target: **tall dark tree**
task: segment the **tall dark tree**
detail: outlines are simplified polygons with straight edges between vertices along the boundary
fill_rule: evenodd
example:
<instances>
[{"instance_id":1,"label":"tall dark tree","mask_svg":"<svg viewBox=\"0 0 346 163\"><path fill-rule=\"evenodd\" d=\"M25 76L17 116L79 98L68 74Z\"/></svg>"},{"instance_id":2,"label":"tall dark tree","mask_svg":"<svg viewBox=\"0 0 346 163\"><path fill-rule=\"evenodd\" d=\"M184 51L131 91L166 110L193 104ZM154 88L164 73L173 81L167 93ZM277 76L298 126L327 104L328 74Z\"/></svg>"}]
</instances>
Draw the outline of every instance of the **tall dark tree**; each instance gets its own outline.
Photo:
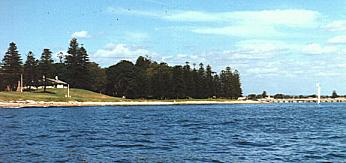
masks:
<instances>
[{"instance_id":1,"label":"tall dark tree","mask_svg":"<svg viewBox=\"0 0 346 163\"><path fill-rule=\"evenodd\" d=\"M107 76L108 80L107 87L107 94L119 97L125 96L127 98L137 98L137 90L139 89L136 84L136 68L133 63L128 61L123 60L121 61L115 65L111 66L107 69Z\"/></svg>"},{"instance_id":2,"label":"tall dark tree","mask_svg":"<svg viewBox=\"0 0 346 163\"><path fill-rule=\"evenodd\" d=\"M206 97L210 97L215 96L215 90L213 78L213 73L210 65L207 65L205 75L206 84L205 91Z\"/></svg>"},{"instance_id":3,"label":"tall dark tree","mask_svg":"<svg viewBox=\"0 0 346 163\"><path fill-rule=\"evenodd\" d=\"M184 98L186 97L185 90L186 89L184 81L184 74L182 66L178 65L179 66L174 66L172 72L172 92L173 98L179 99Z\"/></svg>"},{"instance_id":4,"label":"tall dark tree","mask_svg":"<svg viewBox=\"0 0 346 163\"><path fill-rule=\"evenodd\" d=\"M221 84L222 86L221 81L219 75L215 74L213 77L213 82L214 90L213 94L214 92L214 96L218 98L222 96L222 88Z\"/></svg>"},{"instance_id":5,"label":"tall dark tree","mask_svg":"<svg viewBox=\"0 0 346 163\"><path fill-rule=\"evenodd\" d=\"M330 97L335 98L339 97L335 90L332 92L332 96Z\"/></svg>"},{"instance_id":6,"label":"tall dark tree","mask_svg":"<svg viewBox=\"0 0 346 163\"><path fill-rule=\"evenodd\" d=\"M98 92L101 93L105 93L105 88L107 81L107 79L106 70L100 67L97 63L93 62L91 62L88 64L89 78L91 79L91 83L90 87L92 91Z\"/></svg>"},{"instance_id":7,"label":"tall dark tree","mask_svg":"<svg viewBox=\"0 0 346 163\"><path fill-rule=\"evenodd\" d=\"M234 79L233 86L235 94L233 94L233 98L237 98L242 96L242 91L240 79L240 75L238 70L235 70L233 74Z\"/></svg>"},{"instance_id":8,"label":"tall dark tree","mask_svg":"<svg viewBox=\"0 0 346 163\"><path fill-rule=\"evenodd\" d=\"M150 67L152 63L151 60L145 57L141 56L139 56L135 64L137 73L135 74L138 74L136 79L137 85L140 89L137 92L139 97L141 98L145 98L151 95L151 84L150 77L148 74L148 70Z\"/></svg>"},{"instance_id":9,"label":"tall dark tree","mask_svg":"<svg viewBox=\"0 0 346 163\"><path fill-rule=\"evenodd\" d=\"M78 63L79 63L79 72L84 72L82 73L78 73L79 76L78 76L80 80L78 88L86 89L90 89L92 83L91 82L90 76L90 72L88 68L89 62L89 57L86 50L82 45L78 52L78 58L80 59Z\"/></svg>"},{"instance_id":10,"label":"tall dark tree","mask_svg":"<svg viewBox=\"0 0 346 163\"><path fill-rule=\"evenodd\" d=\"M3 60L2 61L1 73L3 78L3 85L7 88L5 89L14 90L16 89L18 85L18 81L20 80L20 75L22 72L22 62L20 54L18 52L16 44L13 42L11 42L7 51L4 56Z\"/></svg>"},{"instance_id":11,"label":"tall dark tree","mask_svg":"<svg viewBox=\"0 0 346 163\"><path fill-rule=\"evenodd\" d=\"M29 53L27 55L26 62L24 64L24 75L23 73L24 79L24 85L29 86L29 91L31 88L31 86L38 86L38 82L40 78L38 66L39 61L36 59L31 51L29 51Z\"/></svg>"},{"instance_id":12,"label":"tall dark tree","mask_svg":"<svg viewBox=\"0 0 346 163\"><path fill-rule=\"evenodd\" d=\"M188 61L187 63L186 61L186 63L183 68L183 77L186 90L185 88L185 94L186 96L192 98L190 97L194 97L195 93L195 88L196 86L194 81L193 74L191 70L191 68Z\"/></svg>"},{"instance_id":13,"label":"tall dark tree","mask_svg":"<svg viewBox=\"0 0 346 163\"><path fill-rule=\"evenodd\" d=\"M261 98L266 98L267 96L267 92L265 91L263 91L261 96L263 97Z\"/></svg>"},{"instance_id":14,"label":"tall dark tree","mask_svg":"<svg viewBox=\"0 0 346 163\"><path fill-rule=\"evenodd\" d=\"M89 72L87 68L88 66L89 60L87 52L85 48L83 47L80 48L76 38L72 38L70 42L70 48L69 46L67 53L70 54L65 56L66 72L66 80L70 85L71 87L87 89L90 89L90 79L88 74Z\"/></svg>"},{"instance_id":15,"label":"tall dark tree","mask_svg":"<svg viewBox=\"0 0 346 163\"><path fill-rule=\"evenodd\" d=\"M152 71L151 81L152 83L152 91L153 97L157 98L158 99L166 99L171 96L172 96L171 77L171 72L170 68L167 64L162 62L163 63L158 64L154 64L154 67Z\"/></svg>"},{"instance_id":16,"label":"tall dark tree","mask_svg":"<svg viewBox=\"0 0 346 163\"><path fill-rule=\"evenodd\" d=\"M207 98L208 96L208 90L207 86L206 74L203 63L200 63L199 66L198 72L198 76L197 81L195 81L197 85L197 98Z\"/></svg>"},{"instance_id":17,"label":"tall dark tree","mask_svg":"<svg viewBox=\"0 0 346 163\"><path fill-rule=\"evenodd\" d=\"M52 58L52 51L51 53L50 49L44 49L39 62L39 67L40 73L42 77L42 79L44 86L44 92L46 92L47 80L47 78L52 78L54 77L53 72L53 64L54 60Z\"/></svg>"},{"instance_id":18,"label":"tall dark tree","mask_svg":"<svg viewBox=\"0 0 346 163\"><path fill-rule=\"evenodd\" d=\"M222 96L226 98L232 98L233 96L233 91L234 93L233 87L234 87L232 82L234 81L233 79L233 75L230 67L226 67L226 70L222 70L220 76L221 83L222 89L223 93L222 91Z\"/></svg>"}]
</instances>

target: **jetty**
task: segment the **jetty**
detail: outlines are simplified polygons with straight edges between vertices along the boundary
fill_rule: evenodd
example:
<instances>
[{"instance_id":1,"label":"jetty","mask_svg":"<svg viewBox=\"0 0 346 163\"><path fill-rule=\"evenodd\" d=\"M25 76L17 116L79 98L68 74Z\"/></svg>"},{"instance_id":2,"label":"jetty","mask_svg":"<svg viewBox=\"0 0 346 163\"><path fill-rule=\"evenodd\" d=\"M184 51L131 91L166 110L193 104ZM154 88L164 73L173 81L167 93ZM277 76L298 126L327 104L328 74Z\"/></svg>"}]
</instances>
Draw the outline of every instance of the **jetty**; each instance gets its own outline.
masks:
<instances>
[{"instance_id":1,"label":"jetty","mask_svg":"<svg viewBox=\"0 0 346 163\"><path fill-rule=\"evenodd\" d=\"M259 101L264 101L274 103L329 103L342 102L346 102L346 98L291 98L289 99L259 99Z\"/></svg>"}]
</instances>

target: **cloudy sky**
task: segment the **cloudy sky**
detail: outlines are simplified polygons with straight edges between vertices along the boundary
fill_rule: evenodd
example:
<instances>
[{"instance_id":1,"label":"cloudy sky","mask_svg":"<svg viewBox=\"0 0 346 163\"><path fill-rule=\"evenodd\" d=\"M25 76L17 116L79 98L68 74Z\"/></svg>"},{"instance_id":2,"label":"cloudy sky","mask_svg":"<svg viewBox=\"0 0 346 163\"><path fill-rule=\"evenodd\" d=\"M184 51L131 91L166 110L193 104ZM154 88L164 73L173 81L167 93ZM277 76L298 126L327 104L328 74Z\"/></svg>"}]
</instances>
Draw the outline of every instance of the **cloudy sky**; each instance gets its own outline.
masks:
<instances>
[{"instance_id":1,"label":"cloudy sky","mask_svg":"<svg viewBox=\"0 0 346 163\"><path fill-rule=\"evenodd\" d=\"M120 60L125 59L134 61L139 55L148 55L154 60L167 62L171 65L178 64L185 64L185 62L210 64L216 72L227 66L240 70L244 93L261 93L264 89L270 94L280 93L291 94L315 94L315 84L320 81L323 94L330 94L334 89L340 94L346 94L346 1L286 0L277 1L245 0L240 1L232 0L207 0L203 1L183 0L116 0L92 1L44 0L28 1L24 0L12 1L0 0L0 57L2 58L11 41L16 42L23 59L30 49L38 58L41 54L43 48L49 48L55 53L67 51L69 40L75 36L87 49L92 61L97 62L103 67L114 64Z\"/></svg>"}]
</instances>

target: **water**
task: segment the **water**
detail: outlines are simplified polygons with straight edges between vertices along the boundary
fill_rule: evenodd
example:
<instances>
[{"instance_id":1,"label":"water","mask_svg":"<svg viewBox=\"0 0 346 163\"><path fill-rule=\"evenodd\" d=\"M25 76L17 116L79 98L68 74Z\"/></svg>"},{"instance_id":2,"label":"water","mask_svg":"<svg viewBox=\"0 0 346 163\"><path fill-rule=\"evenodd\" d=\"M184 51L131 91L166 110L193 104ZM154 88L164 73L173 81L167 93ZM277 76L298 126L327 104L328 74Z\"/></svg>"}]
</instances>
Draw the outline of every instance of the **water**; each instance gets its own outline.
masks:
<instances>
[{"instance_id":1,"label":"water","mask_svg":"<svg viewBox=\"0 0 346 163\"><path fill-rule=\"evenodd\" d=\"M165 106L127 106L54 108L0 109L0 162L152 162L303 162L346 162L346 104L277 104L247 105L187 105Z\"/></svg>"}]
</instances>

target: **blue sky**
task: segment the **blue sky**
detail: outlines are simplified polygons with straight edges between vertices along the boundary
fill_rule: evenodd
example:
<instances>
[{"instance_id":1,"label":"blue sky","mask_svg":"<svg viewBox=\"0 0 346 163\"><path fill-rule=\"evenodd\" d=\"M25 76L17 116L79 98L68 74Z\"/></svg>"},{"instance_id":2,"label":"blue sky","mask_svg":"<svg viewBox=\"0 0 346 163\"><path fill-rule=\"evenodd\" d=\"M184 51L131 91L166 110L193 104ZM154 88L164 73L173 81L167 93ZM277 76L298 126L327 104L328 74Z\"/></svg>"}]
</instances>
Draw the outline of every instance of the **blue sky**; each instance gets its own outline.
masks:
<instances>
[{"instance_id":1,"label":"blue sky","mask_svg":"<svg viewBox=\"0 0 346 163\"><path fill-rule=\"evenodd\" d=\"M130 1L126 0L72 1L63 0L59 1L47 0L25 1L26 0L10 1L1 0L0 5L0 57L2 58L11 41L16 42L23 59L30 49L38 58L41 54L43 48L50 48L54 54L67 51L69 40L73 37L77 37L80 43L84 44L92 60L104 67L117 63L121 59L135 60L139 55L148 55L154 60L167 62L172 65L177 64L185 64L185 62L210 64L217 72L228 66L240 70L244 93L261 93L264 89L270 94L280 93L291 94L315 94L315 83L320 82L323 94L330 94L334 89L340 94L346 94L346 1L296 1L288 0L274 1L246 0L240 1L224 0L213 1L171 0L164 1L152 0Z\"/></svg>"}]
</instances>

